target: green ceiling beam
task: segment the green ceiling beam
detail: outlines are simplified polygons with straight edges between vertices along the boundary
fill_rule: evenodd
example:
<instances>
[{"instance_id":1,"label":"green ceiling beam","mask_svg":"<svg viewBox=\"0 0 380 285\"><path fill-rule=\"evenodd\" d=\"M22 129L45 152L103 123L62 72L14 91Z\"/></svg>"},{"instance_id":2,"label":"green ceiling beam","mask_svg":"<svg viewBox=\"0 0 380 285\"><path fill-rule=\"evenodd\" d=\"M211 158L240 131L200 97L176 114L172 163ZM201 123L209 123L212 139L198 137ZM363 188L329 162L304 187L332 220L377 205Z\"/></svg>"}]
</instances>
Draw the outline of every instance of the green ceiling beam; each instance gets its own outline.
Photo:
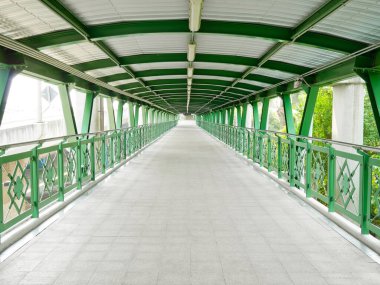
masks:
<instances>
[{"instance_id":1,"label":"green ceiling beam","mask_svg":"<svg viewBox=\"0 0 380 285\"><path fill-rule=\"evenodd\" d=\"M177 69L157 69L147 70L136 72L134 72L135 76L140 78L145 77L165 76L174 75L187 75L187 71L186 68L179 68ZM219 77L223 77L238 78L242 76L241 72L213 69L200 69L194 68L194 75L212 76ZM244 79L251 80L271 84L275 84L280 82L281 80L272 77L255 74L250 74ZM116 74L99 78L97 79L107 82L117 81L118 80L131 79L130 75L122 73Z\"/></svg>"},{"instance_id":2,"label":"green ceiling beam","mask_svg":"<svg viewBox=\"0 0 380 285\"><path fill-rule=\"evenodd\" d=\"M317 47L350 53L354 52L366 46L364 43L331 35L326 35L311 31L303 32L305 29L309 29L310 25L314 25L316 20L320 20L333 11L336 6L343 5L339 3L345 1L329 1L338 3L330 6L326 5L325 10L323 7L294 30L290 28L256 23L233 22L210 20L202 20L202 25L199 33L220 34L263 38L275 41L285 42L289 42L293 40L295 35L302 35L295 38L296 42L300 44L316 46ZM83 35L95 42L113 37L127 36L132 34L165 33L189 33L187 19L171 20L136 21L105 24L85 27L65 8L57 1L43 0L43 2L63 17L68 20L73 27L78 31L83 31ZM71 43L76 43L81 40L73 29L64 31L54 32L26 38L19 40L23 43L35 48L45 48L50 46L63 45Z\"/></svg>"},{"instance_id":3,"label":"green ceiling beam","mask_svg":"<svg viewBox=\"0 0 380 285\"><path fill-rule=\"evenodd\" d=\"M78 19L63 5L57 0L39 0L43 3L49 8L72 26L76 31L78 33L83 36L84 40L88 41L90 40L90 36L89 28L85 25ZM108 56L110 61L113 62L113 66L121 66L121 65L117 56L104 42L100 41L95 41L94 44ZM124 70L128 73L135 78L134 74L128 68L124 66ZM141 84L149 90L149 86L146 86L143 81L139 80ZM169 108L174 109L169 104L168 105Z\"/></svg>"},{"instance_id":4,"label":"green ceiling beam","mask_svg":"<svg viewBox=\"0 0 380 285\"><path fill-rule=\"evenodd\" d=\"M144 54L121 57L118 59L121 65L141 64L146 63L169 62L187 62L187 53L163 53L161 54ZM259 62L257 58L253 58L240 56L230 55L206 54L196 54L195 62L206 62L230 64L250 66L256 66ZM271 60L262 65L263 68L277 70L294 74L302 74L311 70L310 68L278 61L271 61ZM81 63L73 66L75 68L82 71L104 68L113 67L114 63L108 59L102 59L93 61Z\"/></svg>"}]
</instances>

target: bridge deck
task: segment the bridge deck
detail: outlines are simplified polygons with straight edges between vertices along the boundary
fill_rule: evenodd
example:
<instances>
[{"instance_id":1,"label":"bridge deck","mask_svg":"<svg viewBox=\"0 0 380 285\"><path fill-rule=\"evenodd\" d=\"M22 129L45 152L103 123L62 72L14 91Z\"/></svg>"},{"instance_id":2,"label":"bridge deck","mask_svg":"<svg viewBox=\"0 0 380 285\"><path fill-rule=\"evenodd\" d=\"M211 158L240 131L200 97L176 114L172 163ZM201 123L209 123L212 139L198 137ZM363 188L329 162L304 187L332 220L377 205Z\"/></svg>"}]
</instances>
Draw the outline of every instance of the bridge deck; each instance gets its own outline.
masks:
<instances>
[{"instance_id":1,"label":"bridge deck","mask_svg":"<svg viewBox=\"0 0 380 285\"><path fill-rule=\"evenodd\" d=\"M256 172L228 149L195 126L179 126L99 185L88 195L78 201L70 211L10 257L0 265L0 284L182 284L380 284L380 266L304 206L277 187L266 177Z\"/></svg>"}]
</instances>

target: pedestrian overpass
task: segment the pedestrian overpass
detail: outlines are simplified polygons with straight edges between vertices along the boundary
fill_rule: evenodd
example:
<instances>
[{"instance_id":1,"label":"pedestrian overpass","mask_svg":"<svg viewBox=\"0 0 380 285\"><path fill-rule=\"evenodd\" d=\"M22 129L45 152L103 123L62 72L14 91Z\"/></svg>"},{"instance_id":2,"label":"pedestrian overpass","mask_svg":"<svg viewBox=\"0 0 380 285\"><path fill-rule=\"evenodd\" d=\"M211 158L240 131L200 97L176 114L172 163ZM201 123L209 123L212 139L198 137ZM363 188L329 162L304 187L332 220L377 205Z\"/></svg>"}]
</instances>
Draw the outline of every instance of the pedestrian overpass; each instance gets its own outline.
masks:
<instances>
[{"instance_id":1,"label":"pedestrian overpass","mask_svg":"<svg viewBox=\"0 0 380 285\"><path fill-rule=\"evenodd\" d=\"M380 4L378 0L236 0L232 1L200 0L139 0L80 1L66 0L0 0L0 163L1 167L0 202L0 284L380 284Z\"/></svg>"}]
</instances>

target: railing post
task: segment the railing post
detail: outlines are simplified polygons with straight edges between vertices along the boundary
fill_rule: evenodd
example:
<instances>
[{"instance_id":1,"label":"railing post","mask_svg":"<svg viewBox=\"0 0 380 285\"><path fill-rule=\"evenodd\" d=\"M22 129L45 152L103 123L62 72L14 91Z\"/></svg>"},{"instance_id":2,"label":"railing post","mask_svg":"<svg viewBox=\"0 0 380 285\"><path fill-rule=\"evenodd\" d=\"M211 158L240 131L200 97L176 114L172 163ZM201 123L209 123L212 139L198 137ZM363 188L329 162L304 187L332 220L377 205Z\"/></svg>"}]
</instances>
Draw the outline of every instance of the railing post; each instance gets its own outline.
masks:
<instances>
[{"instance_id":1,"label":"railing post","mask_svg":"<svg viewBox=\"0 0 380 285\"><path fill-rule=\"evenodd\" d=\"M82 157L81 140L82 139L78 138L77 143L77 188L79 191L82 187L82 163L81 159Z\"/></svg>"},{"instance_id":2,"label":"railing post","mask_svg":"<svg viewBox=\"0 0 380 285\"><path fill-rule=\"evenodd\" d=\"M311 175L312 159L312 155L311 144L308 142L310 141L306 141L306 181L306 187L305 191L306 197L310 198L311 196Z\"/></svg>"},{"instance_id":3,"label":"railing post","mask_svg":"<svg viewBox=\"0 0 380 285\"><path fill-rule=\"evenodd\" d=\"M32 217L34 218L38 218L39 216L39 187L38 166L38 150L39 146L37 146L32 150L31 165L31 190L32 210Z\"/></svg>"},{"instance_id":4,"label":"railing post","mask_svg":"<svg viewBox=\"0 0 380 285\"><path fill-rule=\"evenodd\" d=\"M290 142L289 159L289 177L290 175L289 182L291 187L294 187L295 185L295 161L296 157L295 142L293 138L289 138Z\"/></svg>"},{"instance_id":5,"label":"railing post","mask_svg":"<svg viewBox=\"0 0 380 285\"><path fill-rule=\"evenodd\" d=\"M328 172L328 208L329 212L334 212L335 210L334 204L335 204L334 200L335 190L335 186L336 166L336 159L335 150L330 144L329 149Z\"/></svg>"},{"instance_id":6,"label":"railing post","mask_svg":"<svg viewBox=\"0 0 380 285\"><path fill-rule=\"evenodd\" d=\"M278 146L277 153L278 151L278 178L281 179L282 177L282 144L281 137L277 136Z\"/></svg>"},{"instance_id":7,"label":"railing post","mask_svg":"<svg viewBox=\"0 0 380 285\"><path fill-rule=\"evenodd\" d=\"M369 163L370 156L362 150L358 149L357 152L362 155L363 161L361 165L361 190L359 200L359 208L360 218L361 234L369 234L369 230L370 208L370 194L369 187L371 182L372 184L371 177L371 173Z\"/></svg>"},{"instance_id":8,"label":"railing post","mask_svg":"<svg viewBox=\"0 0 380 285\"><path fill-rule=\"evenodd\" d=\"M124 129L123 131L123 158L126 159L127 155L127 133Z\"/></svg>"},{"instance_id":9,"label":"railing post","mask_svg":"<svg viewBox=\"0 0 380 285\"><path fill-rule=\"evenodd\" d=\"M91 171L91 180L94 181L95 181L96 170L95 167L95 137L94 135L91 139L90 148L90 153Z\"/></svg>"},{"instance_id":10,"label":"railing post","mask_svg":"<svg viewBox=\"0 0 380 285\"><path fill-rule=\"evenodd\" d=\"M269 173L271 170L272 161L271 150L272 146L271 143L271 139L269 134L267 134L267 156L268 166L267 168Z\"/></svg>"},{"instance_id":11,"label":"railing post","mask_svg":"<svg viewBox=\"0 0 380 285\"><path fill-rule=\"evenodd\" d=\"M64 168L63 149L63 142L60 142L58 146L58 201L64 201Z\"/></svg>"},{"instance_id":12,"label":"railing post","mask_svg":"<svg viewBox=\"0 0 380 285\"><path fill-rule=\"evenodd\" d=\"M102 174L105 174L106 170L106 141L105 136L107 135L103 134L102 137L101 143L102 142L101 149L101 153L102 169Z\"/></svg>"},{"instance_id":13,"label":"railing post","mask_svg":"<svg viewBox=\"0 0 380 285\"><path fill-rule=\"evenodd\" d=\"M258 137L259 149L259 159L260 167L264 166L263 165L263 138L261 133L260 132Z\"/></svg>"}]
</instances>

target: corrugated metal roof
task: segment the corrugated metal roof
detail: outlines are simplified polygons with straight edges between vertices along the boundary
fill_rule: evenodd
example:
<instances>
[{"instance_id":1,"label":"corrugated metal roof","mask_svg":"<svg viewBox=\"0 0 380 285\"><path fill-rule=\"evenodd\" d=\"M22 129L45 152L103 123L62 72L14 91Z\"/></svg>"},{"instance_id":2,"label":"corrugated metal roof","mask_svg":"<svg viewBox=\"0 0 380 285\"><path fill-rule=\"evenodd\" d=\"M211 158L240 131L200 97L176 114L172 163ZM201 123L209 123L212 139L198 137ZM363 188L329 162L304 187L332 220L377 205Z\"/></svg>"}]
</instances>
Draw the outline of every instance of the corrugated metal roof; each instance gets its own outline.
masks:
<instances>
[{"instance_id":1,"label":"corrugated metal roof","mask_svg":"<svg viewBox=\"0 0 380 285\"><path fill-rule=\"evenodd\" d=\"M213 0L204 0L204 7L202 15L202 19L208 19L232 21L245 22L250 22L270 24L278 26L283 26L294 27L309 16L314 11L326 2L325 0L264 0L231 0L227 1Z\"/></svg>"},{"instance_id":2,"label":"corrugated metal roof","mask_svg":"<svg viewBox=\"0 0 380 285\"><path fill-rule=\"evenodd\" d=\"M100 59L104 59L108 56L104 53L97 47L93 43L84 42L70 45L59 46L43 49L42 52L59 60L67 64L72 65L80 63Z\"/></svg>"},{"instance_id":3,"label":"corrugated metal roof","mask_svg":"<svg viewBox=\"0 0 380 285\"><path fill-rule=\"evenodd\" d=\"M110 85L115 86L126 84L138 82L136 79L132 78L133 79L128 79L120 80L116 81L108 82Z\"/></svg>"},{"instance_id":4,"label":"corrugated metal roof","mask_svg":"<svg viewBox=\"0 0 380 285\"><path fill-rule=\"evenodd\" d=\"M227 64L222 63L206 62L194 62L193 65L195 69L209 69L224 70L240 72L244 72L247 68L248 67L243 65Z\"/></svg>"},{"instance_id":5,"label":"corrugated metal roof","mask_svg":"<svg viewBox=\"0 0 380 285\"><path fill-rule=\"evenodd\" d=\"M219 54L244 56L257 58L264 54L274 43L274 41L257 38L230 35L218 34L212 34L198 33L195 38L197 45L197 53Z\"/></svg>"},{"instance_id":6,"label":"corrugated metal roof","mask_svg":"<svg viewBox=\"0 0 380 285\"><path fill-rule=\"evenodd\" d=\"M86 71L86 73L94 77L101 77L115 74L124 73L125 73L125 70L123 68L116 66L114 67L105 68L90 70L91 71Z\"/></svg>"},{"instance_id":7,"label":"corrugated metal roof","mask_svg":"<svg viewBox=\"0 0 380 285\"><path fill-rule=\"evenodd\" d=\"M188 66L188 62L154 62L154 63L134 64L129 65L130 68L134 71L154 70L157 69L177 69L181 68L186 69Z\"/></svg>"},{"instance_id":8,"label":"corrugated metal roof","mask_svg":"<svg viewBox=\"0 0 380 285\"><path fill-rule=\"evenodd\" d=\"M114 38L109 39L104 41L118 56L124 56L140 54L163 53L178 53L176 52L186 53L188 44L190 40L190 33L158 33L153 34L139 34L122 37Z\"/></svg>"},{"instance_id":9,"label":"corrugated metal roof","mask_svg":"<svg viewBox=\"0 0 380 285\"><path fill-rule=\"evenodd\" d=\"M166 76L167 75L163 76L155 76L143 77L141 78L145 81L155 80L164 79L186 79L187 77L187 75L170 75Z\"/></svg>"},{"instance_id":10,"label":"corrugated metal roof","mask_svg":"<svg viewBox=\"0 0 380 285\"><path fill-rule=\"evenodd\" d=\"M323 33L326 33L359 41L370 43L375 43L380 41L380 0L351 0L345 5L333 13L328 17L315 26L312 30Z\"/></svg>"},{"instance_id":11,"label":"corrugated metal roof","mask_svg":"<svg viewBox=\"0 0 380 285\"><path fill-rule=\"evenodd\" d=\"M70 28L69 24L63 20L39 1L33 0L2 0L0 3L0 33L11 38L16 39L50 32Z\"/></svg>"},{"instance_id":12,"label":"corrugated metal roof","mask_svg":"<svg viewBox=\"0 0 380 285\"><path fill-rule=\"evenodd\" d=\"M345 55L342 53L336 52L323 49L295 44L291 44L286 46L276 53L271 59L289 63L309 67L314 68L330 62Z\"/></svg>"},{"instance_id":13,"label":"corrugated metal roof","mask_svg":"<svg viewBox=\"0 0 380 285\"><path fill-rule=\"evenodd\" d=\"M296 74L284 72L276 70L264 68L259 68L254 70L250 73L255 74L257 74L274 78L282 79L286 79L294 77Z\"/></svg>"},{"instance_id":14,"label":"corrugated metal roof","mask_svg":"<svg viewBox=\"0 0 380 285\"><path fill-rule=\"evenodd\" d=\"M252 80L248 80L244 79L245 80L241 80L240 83L245 83L257 86L263 87L267 87L271 85L272 84L269 84L262 82Z\"/></svg>"},{"instance_id":15,"label":"corrugated metal roof","mask_svg":"<svg viewBox=\"0 0 380 285\"><path fill-rule=\"evenodd\" d=\"M188 1L168 0L138 0L110 0L106 1L98 0L61 0L61 2L81 19L86 24L91 25L116 22L142 20L167 19L184 19L188 18Z\"/></svg>"},{"instance_id":16,"label":"corrugated metal roof","mask_svg":"<svg viewBox=\"0 0 380 285\"><path fill-rule=\"evenodd\" d=\"M195 74L193 77L193 78L198 79L208 79L213 80L218 79L216 80L231 81L231 83L234 79L235 78L227 77L221 77L215 78L214 76L198 75Z\"/></svg>"}]
</instances>

